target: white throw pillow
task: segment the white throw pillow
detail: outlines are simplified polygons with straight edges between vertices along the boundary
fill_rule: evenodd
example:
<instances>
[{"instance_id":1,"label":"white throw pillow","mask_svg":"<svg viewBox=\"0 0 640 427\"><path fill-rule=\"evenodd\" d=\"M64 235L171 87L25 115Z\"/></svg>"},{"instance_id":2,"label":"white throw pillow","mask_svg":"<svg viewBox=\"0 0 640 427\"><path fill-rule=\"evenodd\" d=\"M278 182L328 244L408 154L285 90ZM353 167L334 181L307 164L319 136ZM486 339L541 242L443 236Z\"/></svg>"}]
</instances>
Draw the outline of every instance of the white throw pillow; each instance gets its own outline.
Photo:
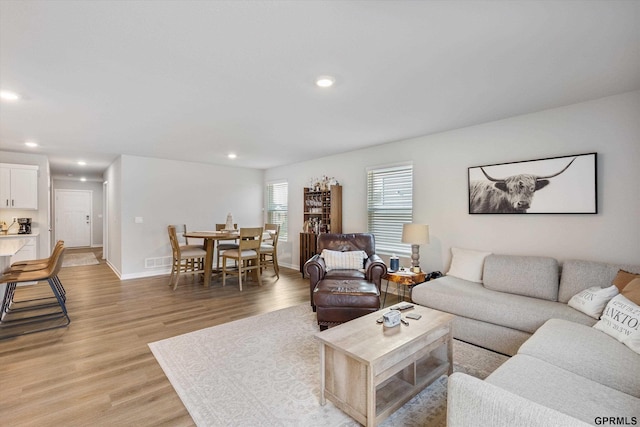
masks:
<instances>
[{"instance_id":1,"label":"white throw pillow","mask_svg":"<svg viewBox=\"0 0 640 427\"><path fill-rule=\"evenodd\" d=\"M321 256L325 262L326 270L329 271L336 269L345 269L362 270L364 266L364 261L368 258L365 251L345 251L345 252L323 249Z\"/></svg>"},{"instance_id":2,"label":"white throw pillow","mask_svg":"<svg viewBox=\"0 0 640 427\"><path fill-rule=\"evenodd\" d=\"M597 286L586 289L575 295L567 302L569 306L590 316L596 319L599 319L607 303L614 297L619 294L618 288L614 285L607 288L602 288Z\"/></svg>"},{"instance_id":3,"label":"white throw pillow","mask_svg":"<svg viewBox=\"0 0 640 427\"><path fill-rule=\"evenodd\" d=\"M457 248L451 248L452 258L450 269L447 273L447 275L474 282L482 283L482 278L484 262L485 258L492 253L490 252L478 251L474 250Z\"/></svg>"},{"instance_id":4,"label":"white throw pillow","mask_svg":"<svg viewBox=\"0 0 640 427\"><path fill-rule=\"evenodd\" d=\"M640 307L629 300L622 295L618 295L610 300L603 313L600 321L596 323L593 327L613 337L627 346L640 355Z\"/></svg>"}]
</instances>

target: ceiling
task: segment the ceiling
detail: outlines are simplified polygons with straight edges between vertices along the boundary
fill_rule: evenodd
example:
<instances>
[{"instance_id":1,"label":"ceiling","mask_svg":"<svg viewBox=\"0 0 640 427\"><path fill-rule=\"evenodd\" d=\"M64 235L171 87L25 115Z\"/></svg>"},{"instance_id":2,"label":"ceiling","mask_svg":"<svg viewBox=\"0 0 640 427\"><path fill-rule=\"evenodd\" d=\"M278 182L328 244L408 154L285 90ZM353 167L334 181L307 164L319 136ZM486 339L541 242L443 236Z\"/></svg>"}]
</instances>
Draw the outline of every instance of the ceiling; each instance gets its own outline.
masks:
<instances>
[{"instance_id":1,"label":"ceiling","mask_svg":"<svg viewBox=\"0 0 640 427\"><path fill-rule=\"evenodd\" d=\"M121 154L257 168L269 168L384 143L482 123L633 90L640 89L640 1L133 1L0 1L0 88L21 93L21 101L0 103L0 150L48 154L53 174L100 177L105 168ZM337 83L327 90L314 86L315 77L326 74L334 76ZM27 139L41 144L33 150L23 145ZM227 158L229 151L238 154L234 161ZM89 163L82 168L75 163L81 159Z\"/></svg>"}]
</instances>

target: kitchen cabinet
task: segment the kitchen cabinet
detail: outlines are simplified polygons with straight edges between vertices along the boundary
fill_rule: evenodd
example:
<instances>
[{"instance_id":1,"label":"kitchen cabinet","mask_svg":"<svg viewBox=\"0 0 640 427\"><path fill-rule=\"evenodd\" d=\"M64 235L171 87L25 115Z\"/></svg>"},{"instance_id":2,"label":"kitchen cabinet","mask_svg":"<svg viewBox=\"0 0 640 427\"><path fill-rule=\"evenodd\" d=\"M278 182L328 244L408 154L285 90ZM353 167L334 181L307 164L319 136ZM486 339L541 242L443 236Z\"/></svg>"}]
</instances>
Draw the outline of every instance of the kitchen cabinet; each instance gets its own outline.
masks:
<instances>
[{"instance_id":1,"label":"kitchen cabinet","mask_svg":"<svg viewBox=\"0 0 640 427\"><path fill-rule=\"evenodd\" d=\"M37 254L37 241L36 237L30 237L26 238L22 234L20 238L26 239L28 241L16 254L11 257L11 263L22 261L38 259Z\"/></svg>"},{"instance_id":2,"label":"kitchen cabinet","mask_svg":"<svg viewBox=\"0 0 640 427\"><path fill-rule=\"evenodd\" d=\"M0 164L0 209L27 209L38 210L38 166L33 165L3 164Z\"/></svg>"}]
</instances>

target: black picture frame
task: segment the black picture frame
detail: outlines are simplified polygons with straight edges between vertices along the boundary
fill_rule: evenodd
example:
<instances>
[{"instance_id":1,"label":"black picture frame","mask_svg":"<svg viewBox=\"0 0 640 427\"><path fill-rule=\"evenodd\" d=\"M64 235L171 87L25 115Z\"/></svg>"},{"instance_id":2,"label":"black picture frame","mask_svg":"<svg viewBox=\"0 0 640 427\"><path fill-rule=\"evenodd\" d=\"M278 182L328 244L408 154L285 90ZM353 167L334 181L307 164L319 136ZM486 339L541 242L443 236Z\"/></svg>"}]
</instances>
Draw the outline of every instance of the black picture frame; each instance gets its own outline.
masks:
<instances>
[{"instance_id":1,"label":"black picture frame","mask_svg":"<svg viewBox=\"0 0 640 427\"><path fill-rule=\"evenodd\" d=\"M468 172L468 180L469 214L598 214L597 191L597 152L564 156L469 167Z\"/></svg>"}]
</instances>

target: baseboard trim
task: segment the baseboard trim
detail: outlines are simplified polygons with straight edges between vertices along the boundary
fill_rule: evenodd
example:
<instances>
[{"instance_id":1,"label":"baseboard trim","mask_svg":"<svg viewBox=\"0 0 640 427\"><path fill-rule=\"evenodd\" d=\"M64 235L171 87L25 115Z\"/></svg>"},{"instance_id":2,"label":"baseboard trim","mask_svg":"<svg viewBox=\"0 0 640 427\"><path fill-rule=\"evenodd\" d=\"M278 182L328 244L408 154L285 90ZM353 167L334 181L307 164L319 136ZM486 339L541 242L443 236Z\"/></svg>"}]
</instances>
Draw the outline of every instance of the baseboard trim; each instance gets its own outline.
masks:
<instances>
[{"instance_id":1,"label":"baseboard trim","mask_svg":"<svg viewBox=\"0 0 640 427\"><path fill-rule=\"evenodd\" d=\"M158 276L168 275L171 273L171 269L163 269L161 270L156 270L145 272L132 273L128 274L124 274L120 276L120 280L127 280L134 279L151 277Z\"/></svg>"},{"instance_id":2,"label":"baseboard trim","mask_svg":"<svg viewBox=\"0 0 640 427\"><path fill-rule=\"evenodd\" d=\"M122 280L120 271L107 259L106 258L105 262L116 275L120 280Z\"/></svg>"}]
</instances>

